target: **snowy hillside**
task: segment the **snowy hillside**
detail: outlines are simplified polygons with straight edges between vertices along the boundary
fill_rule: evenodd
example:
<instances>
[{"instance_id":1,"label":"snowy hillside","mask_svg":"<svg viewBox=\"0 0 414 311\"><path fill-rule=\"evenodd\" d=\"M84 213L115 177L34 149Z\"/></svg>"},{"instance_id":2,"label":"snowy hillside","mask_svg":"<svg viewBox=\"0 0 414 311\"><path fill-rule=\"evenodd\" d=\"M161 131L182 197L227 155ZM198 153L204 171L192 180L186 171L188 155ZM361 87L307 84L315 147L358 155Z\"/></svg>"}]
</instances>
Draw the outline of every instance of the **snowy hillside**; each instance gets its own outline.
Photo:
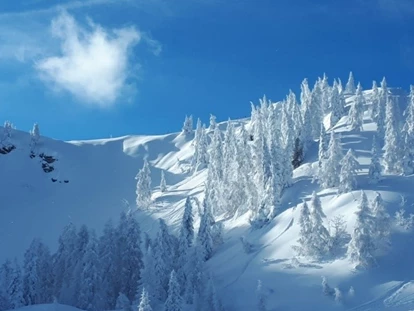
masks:
<instances>
[{"instance_id":1,"label":"snowy hillside","mask_svg":"<svg viewBox=\"0 0 414 311\"><path fill-rule=\"evenodd\" d=\"M326 139L325 161L330 164L329 153L336 142L342 157L333 166L321 164L321 140L319 136L319 126L310 112L316 91L307 91L303 84L300 107L291 93L284 102L271 105L264 97L260 107L253 108L252 118L217 124L219 130L214 130L215 123L207 129L200 127L194 132L188 118L182 132L158 136L134 136L88 141L59 141L36 135L36 129L30 134L4 127L2 146L13 146L0 155L1 178L0 183L0 261L17 257L20 262L34 238L40 238L54 253L58 247L58 239L64 227L72 222L78 229L83 223L100 234L109 218L118 221L121 211L133 210L142 231L155 240L159 229L158 218L164 219L172 232L178 236L187 197L192 197L195 231L199 228L204 202L216 202L212 208L216 221L223 225L223 242L217 244L206 265L214 280L215 290L224 310L407 310L414 309L414 273L411 268L414 257L412 226L413 217L395 219L394 214L404 207L410 215L414 199L414 177L407 169L407 154L399 151L404 149L403 134L387 156L387 149L376 154L386 162L382 178L377 184L372 182L372 148L374 140L381 140L378 127L381 118L380 105L378 94L384 94L385 87L362 92L361 88L342 90L336 83L329 87L329 99L324 98L325 91L321 84L322 122L327 133L320 136ZM291 173L283 171L281 151L266 137L262 143L270 157L280 159L280 179L265 182L262 190L250 193L260 182L256 175L266 174L266 166L241 187L237 182L241 180L235 176L231 188L222 187L221 198L232 198L230 203L214 196L214 159L218 132L224 133L224 156L231 150L241 151L240 145L230 148L232 135L244 141L244 148L254 148L266 129L273 135L281 134L280 141L287 144L292 140L292 152L297 155L294 137L302 137L304 157L297 156L298 165ZM356 213L361 206L362 189L370 205L380 193L387 212L391 217L390 228L391 246L375 257L375 264L364 267L362 263L350 259L348 243L355 241L355 227L361 219ZM315 197L319 198L325 218L321 218L329 236L334 236L332 223L343 224L345 242L334 255L317 257L306 254L306 242L298 252L298 239L303 237L303 200L313 209ZM146 208L136 208L137 188L137 174L148 160L151 182L151 200ZM400 89L390 89L387 93L394 104L393 109L397 135L401 132L405 118L402 113L407 107L407 95ZM246 169L253 166L258 157L255 151L250 155L233 152ZM23 307L21 311L62 310L71 307L53 304ZM269 111L266 120L273 118L281 129L275 130L272 125L258 129L264 110ZM352 167L352 153L346 161L342 159L350 148L358 162ZM257 294L265 301L265 309L258 309ZM159 189L163 174L167 189ZM272 162L270 176L274 177L276 164ZM326 279L325 296L322 289L322 276ZM329 176L321 177L320 164ZM156 303L153 310L162 310L161 303ZM187 304L185 310L197 310L193 305ZM292 139L285 133L292 127ZM260 279L261 293L255 293ZM362 258L368 251L359 249ZM347 173L340 167L351 166ZM208 149L209 159L202 158ZM295 113L303 115L297 122ZM228 123L235 132L229 134ZM236 174L227 167L228 174ZM306 95L309 101L306 113ZM393 160L396 166L390 171ZM361 238L357 244L366 242ZM266 152L261 161L266 161ZM234 190L240 186L240 192Z\"/></svg>"}]
</instances>

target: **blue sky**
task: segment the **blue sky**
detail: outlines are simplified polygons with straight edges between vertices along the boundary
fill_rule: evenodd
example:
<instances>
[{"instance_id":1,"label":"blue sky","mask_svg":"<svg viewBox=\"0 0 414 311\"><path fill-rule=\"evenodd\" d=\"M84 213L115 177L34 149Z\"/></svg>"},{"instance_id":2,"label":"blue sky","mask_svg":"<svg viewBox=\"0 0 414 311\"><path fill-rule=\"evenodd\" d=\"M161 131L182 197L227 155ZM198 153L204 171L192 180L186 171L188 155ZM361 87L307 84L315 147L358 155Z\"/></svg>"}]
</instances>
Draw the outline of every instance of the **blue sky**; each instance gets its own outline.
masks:
<instances>
[{"instance_id":1,"label":"blue sky","mask_svg":"<svg viewBox=\"0 0 414 311\"><path fill-rule=\"evenodd\" d=\"M207 123L211 112L220 120L249 116L251 101L255 102L265 94L273 100L281 100L290 89L298 92L301 80L306 77L312 82L326 71L329 78L339 77L345 82L350 69L365 88L369 88L373 79L380 80L384 74L390 86L408 87L414 80L414 3L410 0L356 0L350 1L314 0L176 0L84 0L80 1L60 0L18 0L0 2L0 117L12 121L20 130L29 130L34 122L39 123L42 134L59 139L84 139L135 134L155 134L180 131L185 114L192 114Z\"/></svg>"}]
</instances>

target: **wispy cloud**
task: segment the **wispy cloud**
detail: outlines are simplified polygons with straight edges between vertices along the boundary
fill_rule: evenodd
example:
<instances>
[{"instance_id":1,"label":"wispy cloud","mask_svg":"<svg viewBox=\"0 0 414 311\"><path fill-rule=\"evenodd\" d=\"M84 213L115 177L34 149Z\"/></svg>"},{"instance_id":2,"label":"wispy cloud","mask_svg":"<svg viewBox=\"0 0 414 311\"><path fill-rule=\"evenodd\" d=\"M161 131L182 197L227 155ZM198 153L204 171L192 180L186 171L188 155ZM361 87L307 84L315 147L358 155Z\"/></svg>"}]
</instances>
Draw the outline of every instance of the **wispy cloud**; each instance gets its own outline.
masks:
<instances>
[{"instance_id":1,"label":"wispy cloud","mask_svg":"<svg viewBox=\"0 0 414 311\"><path fill-rule=\"evenodd\" d=\"M90 105L102 107L109 107L115 104L116 100L120 97L127 86L126 81L130 74L129 50L141 41L142 35L138 30L132 27L109 30L90 21L88 28L80 26L73 17L67 13L61 13L52 23L51 29L53 37L60 41L60 54L43 58L35 63L35 67L39 72L43 80L51 87L69 92L82 101Z\"/></svg>"}]
</instances>

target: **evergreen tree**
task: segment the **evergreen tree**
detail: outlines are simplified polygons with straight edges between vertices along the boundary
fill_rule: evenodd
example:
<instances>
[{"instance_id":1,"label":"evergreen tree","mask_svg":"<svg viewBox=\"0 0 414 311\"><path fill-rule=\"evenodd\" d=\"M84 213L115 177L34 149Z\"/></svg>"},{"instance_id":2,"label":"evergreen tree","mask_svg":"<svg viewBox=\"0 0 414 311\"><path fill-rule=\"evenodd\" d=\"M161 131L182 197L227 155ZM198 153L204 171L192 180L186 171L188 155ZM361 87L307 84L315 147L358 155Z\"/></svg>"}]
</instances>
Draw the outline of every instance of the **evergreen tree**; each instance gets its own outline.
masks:
<instances>
[{"instance_id":1,"label":"evergreen tree","mask_svg":"<svg viewBox=\"0 0 414 311\"><path fill-rule=\"evenodd\" d=\"M214 223L214 219L211 213L211 209L204 199L203 204L204 210L200 221L200 225L197 237L197 242L202 250L204 255L204 259L207 260L212 257L213 249L213 245L212 226Z\"/></svg>"},{"instance_id":2,"label":"evergreen tree","mask_svg":"<svg viewBox=\"0 0 414 311\"><path fill-rule=\"evenodd\" d=\"M203 124L197 137L195 145L195 151L193 159L193 171L195 172L204 168L207 167L208 163L208 153L207 149L208 147L206 131L206 130Z\"/></svg>"},{"instance_id":3,"label":"evergreen tree","mask_svg":"<svg viewBox=\"0 0 414 311\"><path fill-rule=\"evenodd\" d=\"M378 111L376 119L377 127L377 133L380 146L382 146L384 142L385 134L386 111L386 108L388 96L388 90L386 82L385 77L384 77L381 83L381 88L379 92L378 107Z\"/></svg>"},{"instance_id":4,"label":"evergreen tree","mask_svg":"<svg viewBox=\"0 0 414 311\"><path fill-rule=\"evenodd\" d=\"M356 177L359 164L355 157L352 149L349 149L347 153L344 157L340 163L341 164L340 181L338 189L338 193L342 194L347 193L355 189L357 185Z\"/></svg>"},{"instance_id":5,"label":"evergreen tree","mask_svg":"<svg viewBox=\"0 0 414 311\"><path fill-rule=\"evenodd\" d=\"M162 170L161 173L160 189L160 191L164 193L167 189L167 185L166 182L164 170Z\"/></svg>"},{"instance_id":6,"label":"evergreen tree","mask_svg":"<svg viewBox=\"0 0 414 311\"><path fill-rule=\"evenodd\" d=\"M371 119L375 121L377 120L379 108L379 100L380 102L379 92L376 81L373 81L372 88L371 103L372 101L371 112Z\"/></svg>"},{"instance_id":7,"label":"evergreen tree","mask_svg":"<svg viewBox=\"0 0 414 311\"><path fill-rule=\"evenodd\" d=\"M9 260L6 260L0 268L0 310L7 310L19 308L23 305L23 290L22 286L21 271L15 259L14 264Z\"/></svg>"},{"instance_id":8,"label":"evergreen tree","mask_svg":"<svg viewBox=\"0 0 414 311\"><path fill-rule=\"evenodd\" d=\"M30 149L32 154L35 153L35 150L39 143L40 137L40 132L39 127L37 123L34 123L33 128L30 132L31 140L30 145Z\"/></svg>"},{"instance_id":9,"label":"evergreen tree","mask_svg":"<svg viewBox=\"0 0 414 311\"><path fill-rule=\"evenodd\" d=\"M1 142L2 146L7 147L13 146L12 145L11 141L12 131L14 128L13 124L9 121L5 121L3 128L3 136L1 140Z\"/></svg>"},{"instance_id":10,"label":"evergreen tree","mask_svg":"<svg viewBox=\"0 0 414 311\"><path fill-rule=\"evenodd\" d=\"M376 261L374 256L375 250L375 245L373 239L373 218L369 207L367 198L365 192L361 191L361 197L360 201L358 205L358 210L356 213L357 217L355 225L348 248L348 254L352 262L356 262L357 266L363 267L367 267L375 265Z\"/></svg>"},{"instance_id":11,"label":"evergreen tree","mask_svg":"<svg viewBox=\"0 0 414 311\"><path fill-rule=\"evenodd\" d=\"M334 295L334 291L329 285L327 281L326 277L322 276L322 293L326 296L332 296Z\"/></svg>"},{"instance_id":12,"label":"evergreen tree","mask_svg":"<svg viewBox=\"0 0 414 311\"><path fill-rule=\"evenodd\" d=\"M309 86L308 81L306 78L302 81L301 85L301 89L300 100L302 111L302 115L304 118L306 110L309 110L309 108L311 100L311 92ZM305 122L305 117L304 119L304 124Z\"/></svg>"},{"instance_id":13,"label":"evergreen tree","mask_svg":"<svg viewBox=\"0 0 414 311\"><path fill-rule=\"evenodd\" d=\"M310 203L310 218L311 230L309 238L310 242L308 246L310 251L309 255L313 257L318 259L322 258L327 254L328 250L328 245L330 238L329 233L323 223L323 219L327 216L323 213L321 201L314 190Z\"/></svg>"},{"instance_id":14,"label":"evergreen tree","mask_svg":"<svg viewBox=\"0 0 414 311\"><path fill-rule=\"evenodd\" d=\"M257 307L257 311L266 311L266 302L264 294L262 288L262 283L259 279L258 282L256 291Z\"/></svg>"},{"instance_id":15,"label":"evergreen tree","mask_svg":"<svg viewBox=\"0 0 414 311\"><path fill-rule=\"evenodd\" d=\"M216 118L217 117L212 114L210 114L210 119L209 130L214 131L217 126Z\"/></svg>"},{"instance_id":16,"label":"evergreen tree","mask_svg":"<svg viewBox=\"0 0 414 311\"><path fill-rule=\"evenodd\" d=\"M193 243L194 237L194 229L191 199L188 196L185 203L184 213L182 219L180 230L179 240L178 253L177 278L180 284L184 284L188 273L186 270L186 263L188 259L190 249Z\"/></svg>"},{"instance_id":17,"label":"evergreen tree","mask_svg":"<svg viewBox=\"0 0 414 311\"><path fill-rule=\"evenodd\" d=\"M313 139L317 139L319 136L320 132L320 128L323 118L323 114L321 104L322 100L322 96L320 88L320 83L317 81L314 86L313 91L312 89L311 96L310 105L308 109L310 109L311 115L312 131L313 135Z\"/></svg>"},{"instance_id":18,"label":"evergreen tree","mask_svg":"<svg viewBox=\"0 0 414 311\"><path fill-rule=\"evenodd\" d=\"M369 180L370 184L377 184L381 179L382 171L382 167L380 163L379 148L378 150L377 139L375 135L373 138L372 155L370 164L368 172Z\"/></svg>"},{"instance_id":19,"label":"evergreen tree","mask_svg":"<svg viewBox=\"0 0 414 311\"><path fill-rule=\"evenodd\" d=\"M205 296L204 310L207 311L221 311L221 305L218 299L215 287L212 278L210 274L208 281Z\"/></svg>"},{"instance_id":20,"label":"evergreen tree","mask_svg":"<svg viewBox=\"0 0 414 311\"><path fill-rule=\"evenodd\" d=\"M149 207L151 203L151 197L152 193L151 188L151 173L148 161L145 158L144 162L143 167L138 173L135 179L137 180L137 184L136 195L137 195L136 202L138 208L144 208L144 209Z\"/></svg>"},{"instance_id":21,"label":"evergreen tree","mask_svg":"<svg viewBox=\"0 0 414 311\"><path fill-rule=\"evenodd\" d=\"M141 296L140 301L138 308L138 311L152 311L151 304L150 306L150 301L148 293L145 288L143 288Z\"/></svg>"},{"instance_id":22,"label":"evergreen tree","mask_svg":"<svg viewBox=\"0 0 414 311\"><path fill-rule=\"evenodd\" d=\"M386 129L384 151L383 157L385 169L387 173L394 173L398 174L402 172L402 160L403 156L400 144L399 135L399 130L396 121L394 113L394 104L393 100L389 97L387 101L386 110Z\"/></svg>"},{"instance_id":23,"label":"evergreen tree","mask_svg":"<svg viewBox=\"0 0 414 311\"><path fill-rule=\"evenodd\" d=\"M150 299L151 301L156 300L158 295L156 293L157 287L155 267L155 259L153 253L152 247L150 246L149 246L146 253L145 254L143 262L143 267L144 267L141 273L142 279L142 284L144 284L145 288L146 296L151 297ZM144 293L144 288L143 291L142 296Z\"/></svg>"},{"instance_id":24,"label":"evergreen tree","mask_svg":"<svg viewBox=\"0 0 414 311\"><path fill-rule=\"evenodd\" d=\"M185 120L182 129L182 133L186 135L192 134L193 132L193 118L190 114L189 118L188 116L185 116Z\"/></svg>"},{"instance_id":25,"label":"evergreen tree","mask_svg":"<svg viewBox=\"0 0 414 311\"><path fill-rule=\"evenodd\" d=\"M119 293L119 295L117 299L115 308L118 310L128 311L132 311L131 304L130 300L129 300L125 294L121 293Z\"/></svg>"},{"instance_id":26,"label":"evergreen tree","mask_svg":"<svg viewBox=\"0 0 414 311\"><path fill-rule=\"evenodd\" d=\"M364 111L365 99L362 90L361 84L359 83L357 88L356 93L355 99L349 111L348 122L350 125L350 130L355 131L360 132L363 128L363 121Z\"/></svg>"},{"instance_id":27,"label":"evergreen tree","mask_svg":"<svg viewBox=\"0 0 414 311\"><path fill-rule=\"evenodd\" d=\"M103 299L101 289L101 276L99 272L100 264L97 252L97 241L95 236L92 232L87 246L85 255L83 259L83 270L81 274L81 282L78 300L78 304L81 309L90 311L99 310L102 308Z\"/></svg>"},{"instance_id":28,"label":"evergreen tree","mask_svg":"<svg viewBox=\"0 0 414 311\"><path fill-rule=\"evenodd\" d=\"M327 153L328 154L327 159L323 165L323 177L321 178L322 182L322 186L325 188L335 187L339 186L340 178L341 165L340 163L342 159L343 155L341 146L340 141L340 136L335 136L335 133L332 131Z\"/></svg>"},{"instance_id":29,"label":"evergreen tree","mask_svg":"<svg viewBox=\"0 0 414 311\"><path fill-rule=\"evenodd\" d=\"M356 91L354 79L353 74L351 71L349 75L348 81L345 87L345 94L352 95L354 95Z\"/></svg>"},{"instance_id":30,"label":"evergreen tree","mask_svg":"<svg viewBox=\"0 0 414 311\"><path fill-rule=\"evenodd\" d=\"M311 239L310 239L312 232L312 225L310 217L310 213L309 208L306 202L307 201L304 201L300 209L299 223L300 229L300 233L299 235L300 237L297 242L299 243L299 247L296 247L296 250L299 255L307 256L311 253L310 250L310 245Z\"/></svg>"},{"instance_id":31,"label":"evergreen tree","mask_svg":"<svg viewBox=\"0 0 414 311\"><path fill-rule=\"evenodd\" d=\"M328 157L328 142L326 133L325 128L323 124L321 124L320 130L320 134L318 152L318 172L319 180L323 182L324 174L323 170L325 166L324 165Z\"/></svg>"},{"instance_id":32,"label":"evergreen tree","mask_svg":"<svg viewBox=\"0 0 414 311\"><path fill-rule=\"evenodd\" d=\"M323 115L327 114L330 108L332 108L331 105L331 89L329 86L328 79L325 73L324 72L323 78L319 81L319 85L321 92L321 103L322 113Z\"/></svg>"},{"instance_id":33,"label":"evergreen tree","mask_svg":"<svg viewBox=\"0 0 414 311\"><path fill-rule=\"evenodd\" d=\"M165 302L164 307L164 311L181 311L183 303L180 294L180 287L177 281L176 274L174 270L171 273L169 282L168 291L168 296L166 301Z\"/></svg>"},{"instance_id":34,"label":"evergreen tree","mask_svg":"<svg viewBox=\"0 0 414 311\"><path fill-rule=\"evenodd\" d=\"M385 209L383 200L379 192L377 192L376 196L372 203L372 214L374 222L373 227L373 235L375 246L376 252L380 255L389 250L391 246L390 236L390 232L391 226L390 216Z\"/></svg>"},{"instance_id":35,"label":"evergreen tree","mask_svg":"<svg viewBox=\"0 0 414 311\"><path fill-rule=\"evenodd\" d=\"M331 111L330 118L330 122L331 128L339 121L344 114L344 110L345 102L343 95L340 93L335 81L330 95Z\"/></svg>"},{"instance_id":36,"label":"evergreen tree","mask_svg":"<svg viewBox=\"0 0 414 311\"><path fill-rule=\"evenodd\" d=\"M197 120L195 134L193 142L193 145L196 145L201 136L202 132L202 124L200 119L198 117Z\"/></svg>"}]
</instances>

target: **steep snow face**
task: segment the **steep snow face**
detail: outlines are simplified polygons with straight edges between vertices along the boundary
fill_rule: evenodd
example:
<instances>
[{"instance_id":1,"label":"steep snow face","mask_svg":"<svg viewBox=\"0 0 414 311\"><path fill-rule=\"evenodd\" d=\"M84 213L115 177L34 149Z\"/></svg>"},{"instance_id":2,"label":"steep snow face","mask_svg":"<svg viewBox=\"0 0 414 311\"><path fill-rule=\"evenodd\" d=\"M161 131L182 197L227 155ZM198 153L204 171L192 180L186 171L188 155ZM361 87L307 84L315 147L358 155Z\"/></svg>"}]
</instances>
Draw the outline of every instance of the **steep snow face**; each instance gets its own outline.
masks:
<instances>
[{"instance_id":1,"label":"steep snow face","mask_svg":"<svg viewBox=\"0 0 414 311\"><path fill-rule=\"evenodd\" d=\"M381 193L388 211L392 215L400 208L402 196L407 207L414 203L413 177L387 175L382 182L376 185L369 184L367 174L370 161L372 140L376 127L369 117L371 91L364 91L367 102L362 133L351 132L345 116L332 129L327 115L324 123L327 130L340 133L343 152L353 149L360 165L357 178L358 190L350 193L338 195L336 189L328 189L321 191L317 183L312 182L317 170L317 142L311 146L303 164L294 171L293 185L285 191L282 198L280 214L264 227L257 230L249 229L248 214L225 220L225 240L208 264L215 278L217 290L227 310L252 310L256 309L254 292L258 280L261 280L268 310L330 310L334 308L358 310L407 310L414 308L413 287L411 280L414 276L412 269L411 233L395 227L392 236L393 247L389 254L379 259L379 268L367 271L357 271L345 256L334 261L316 262L297 256L293 249L299 237L299 205L304 200L309 200L313 191L318 192L326 218L325 225L336 216L343 215L349 234L353 229L360 188L365 190L369 200L373 200L377 191ZM78 226L84 224L99 231L109 218L116 219L121 211L135 204L136 175L145 158L150 162L154 204L149 210L136 212L143 231L153 235L157 229L157 218L163 217L174 231L181 218L186 197L190 195L202 200L207 171L202 170L194 174L189 173L191 158L194 152L193 137L177 133L159 136L128 136L111 139L61 142L42 137L35 151L37 155L43 153L57 160L51 164L55 170L47 174L42 168L44 160L37 156L30 158L30 136L25 133L13 131L12 142L17 148L8 154L0 154L0 167L2 173L0 199L0 260L16 256L20 258L34 237L39 237L54 250L60 233L64 226L70 222ZM330 286L339 288L344 296L342 305L336 306L334 300L322 295L321 276L325 276ZM241 235L252 244L252 252L246 255L240 242ZM159 189L161 170L165 172L167 190L163 193ZM241 123L246 123L249 130L249 119L235 121L236 126ZM346 99L348 107L354 101L354 95ZM347 294L351 285L356 293L352 296ZM196 225L200 209L195 208ZM220 123L219 128L224 130L227 123ZM52 306L35 306L34 308L52 308Z\"/></svg>"}]
</instances>

